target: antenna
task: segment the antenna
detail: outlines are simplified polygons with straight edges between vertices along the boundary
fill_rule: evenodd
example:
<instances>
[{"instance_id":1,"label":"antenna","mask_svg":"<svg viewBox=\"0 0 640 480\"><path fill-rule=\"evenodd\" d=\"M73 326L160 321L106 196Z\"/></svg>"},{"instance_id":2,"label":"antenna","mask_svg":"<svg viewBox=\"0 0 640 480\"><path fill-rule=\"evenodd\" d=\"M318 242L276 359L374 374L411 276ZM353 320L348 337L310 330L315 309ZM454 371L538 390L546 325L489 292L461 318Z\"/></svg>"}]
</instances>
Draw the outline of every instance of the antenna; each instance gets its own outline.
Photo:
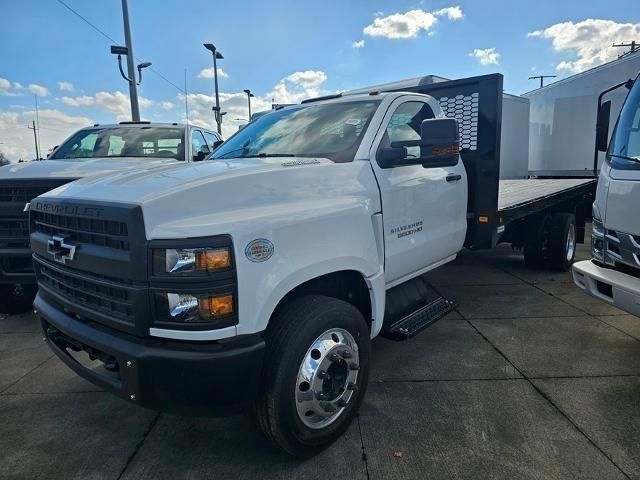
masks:
<instances>
[{"instance_id":1,"label":"antenna","mask_svg":"<svg viewBox=\"0 0 640 480\"><path fill-rule=\"evenodd\" d=\"M554 78L557 76L555 75L537 75L539 76L534 76L527 78L530 79L540 79L540 87L541 89L544 85L544 79L547 78Z\"/></svg>"},{"instance_id":2,"label":"antenna","mask_svg":"<svg viewBox=\"0 0 640 480\"><path fill-rule=\"evenodd\" d=\"M187 79L187 71L188 70L184 69L184 81L185 101L185 106L186 122L187 128L189 125L188 104L188 100Z\"/></svg>"},{"instance_id":3,"label":"antenna","mask_svg":"<svg viewBox=\"0 0 640 480\"><path fill-rule=\"evenodd\" d=\"M630 50L622 54L617 58L621 58L632 54L640 51L640 43L634 40L629 43L625 43L613 44L612 47L619 48L623 48L630 47Z\"/></svg>"}]
</instances>

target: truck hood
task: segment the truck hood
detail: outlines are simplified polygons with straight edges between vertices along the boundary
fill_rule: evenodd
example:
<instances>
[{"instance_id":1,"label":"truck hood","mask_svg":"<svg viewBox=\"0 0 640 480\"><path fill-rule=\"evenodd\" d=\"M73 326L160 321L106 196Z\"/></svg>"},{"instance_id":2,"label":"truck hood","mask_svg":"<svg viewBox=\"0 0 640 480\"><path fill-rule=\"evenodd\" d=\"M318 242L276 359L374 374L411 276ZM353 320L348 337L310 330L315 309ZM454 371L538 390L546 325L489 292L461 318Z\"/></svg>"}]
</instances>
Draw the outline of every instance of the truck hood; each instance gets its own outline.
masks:
<instances>
[{"instance_id":1,"label":"truck hood","mask_svg":"<svg viewBox=\"0 0 640 480\"><path fill-rule=\"evenodd\" d=\"M165 158L160 159L144 157L128 157L126 158L104 158L82 159L48 160L6 165L0 168L0 179L74 179L116 171L141 168L145 169L166 164L185 163Z\"/></svg>"},{"instance_id":2,"label":"truck hood","mask_svg":"<svg viewBox=\"0 0 640 480\"><path fill-rule=\"evenodd\" d=\"M328 207L332 203L344 205L362 201L363 184L369 184L372 172L368 162L352 162L337 164L327 159L293 158L253 158L249 159L214 160L190 164L166 165L151 169L114 173L98 177L94 176L78 180L53 190L38 199L44 200L67 199L115 204L119 203L141 205L148 239L208 236L220 229L222 234L233 224L238 222L267 221L272 215L285 215L290 218L311 205Z\"/></svg>"}]
</instances>

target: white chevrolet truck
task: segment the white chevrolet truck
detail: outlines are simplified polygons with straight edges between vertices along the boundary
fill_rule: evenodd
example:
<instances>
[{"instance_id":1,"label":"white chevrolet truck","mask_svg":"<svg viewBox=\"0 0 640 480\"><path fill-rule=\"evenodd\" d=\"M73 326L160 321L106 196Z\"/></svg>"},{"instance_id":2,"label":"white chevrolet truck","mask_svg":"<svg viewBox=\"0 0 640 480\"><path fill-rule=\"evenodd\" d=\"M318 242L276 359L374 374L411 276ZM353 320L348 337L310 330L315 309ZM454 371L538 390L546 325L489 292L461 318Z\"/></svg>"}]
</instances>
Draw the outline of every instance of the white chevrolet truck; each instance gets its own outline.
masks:
<instances>
[{"instance_id":1,"label":"white chevrolet truck","mask_svg":"<svg viewBox=\"0 0 640 480\"><path fill-rule=\"evenodd\" d=\"M406 339L450 311L453 305L430 288L423 274L454 259L463 246L486 249L502 241L523 248L528 261L566 270L584 233L584 215L591 203L594 180L540 180L499 182L502 85L502 75L487 76L436 83L412 81L390 86L385 90L320 98L268 113L239 131L202 163L167 166L80 180L34 199L30 206L31 247L40 291L33 305L50 348L77 374L130 402L156 410L193 415L222 415L250 409L263 433L277 445L295 456L308 456L334 441L348 426L363 399L370 371L371 339L381 333L394 339Z\"/></svg>"},{"instance_id":2,"label":"white chevrolet truck","mask_svg":"<svg viewBox=\"0 0 640 480\"><path fill-rule=\"evenodd\" d=\"M29 245L28 216L24 205L42 193L79 178L135 168L142 165L149 167L169 162L202 160L221 140L218 134L198 127L173 124L151 124L147 122L131 123L126 122L116 125L97 125L81 129L55 148L46 161L31 162L8 165L0 168L0 312L17 312L31 308L36 286Z\"/></svg>"},{"instance_id":3,"label":"white chevrolet truck","mask_svg":"<svg viewBox=\"0 0 640 480\"><path fill-rule=\"evenodd\" d=\"M608 146L609 116L610 102L603 103L598 114L598 150L606 152L605 162L601 169L596 197L593 207L592 260L578 262L573 267L574 283L585 292L605 302L640 317L640 216L636 201L640 199L640 83L639 76L634 81L630 80L613 88L626 87L630 89Z\"/></svg>"}]
</instances>

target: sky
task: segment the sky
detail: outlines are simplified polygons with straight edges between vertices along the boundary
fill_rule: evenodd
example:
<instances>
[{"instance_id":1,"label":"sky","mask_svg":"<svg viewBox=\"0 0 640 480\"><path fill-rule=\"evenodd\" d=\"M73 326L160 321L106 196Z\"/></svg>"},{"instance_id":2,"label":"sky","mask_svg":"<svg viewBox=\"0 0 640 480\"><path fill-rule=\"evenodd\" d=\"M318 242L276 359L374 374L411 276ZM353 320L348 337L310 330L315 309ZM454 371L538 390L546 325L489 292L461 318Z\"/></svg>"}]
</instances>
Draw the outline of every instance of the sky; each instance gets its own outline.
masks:
<instances>
[{"instance_id":1,"label":"sky","mask_svg":"<svg viewBox=\"0 0 640 480\"><path fill-rule=\"evenodd\" d=\"M452 79L497 72L504 74L506 91L518 95L538 86L529 76L544 74L563 78L616 58L622 51L610 46L615 42L640 40L640 11L635 0L470 0L466 1L356 0L253 0L218 1L210 0L128 0L136 63L150 61L154 71L145 70L139 90L141 118L155 122L185 122L185 77L189 122L214 129L214 90L212 56L201 44L213 42L225 58L218 62L221 108L228 112L223 121L223 136L229 137L248 116L245 89L253 91L252 112L269 109L272 103L293 103L309 97L424 75L438 75ZM124 44L121 0L0 0L0 143L0 152L12 161L35 158L33 132L26 127L36 118L35 103L37 99L41 151L45 153L83 126L130 120L128 85L118 72L116 57L109 53L110 44Z\"/></svg>"}]
</instances>

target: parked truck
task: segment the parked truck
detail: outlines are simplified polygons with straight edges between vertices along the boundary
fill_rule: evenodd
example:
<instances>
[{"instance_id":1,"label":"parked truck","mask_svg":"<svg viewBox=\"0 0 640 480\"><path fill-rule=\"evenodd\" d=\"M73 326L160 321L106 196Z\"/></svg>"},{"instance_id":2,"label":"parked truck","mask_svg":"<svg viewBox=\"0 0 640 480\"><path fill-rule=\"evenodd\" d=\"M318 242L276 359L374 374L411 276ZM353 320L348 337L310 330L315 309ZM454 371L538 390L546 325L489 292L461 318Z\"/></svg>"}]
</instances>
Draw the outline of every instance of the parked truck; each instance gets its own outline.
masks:
<instances>
[{"instance_id":1,"label":"parked truck","mask_svg":"<svg viewBox=\"0 0 640 480\"><path fill-rule=\"evenodd\" d=\"M198 127L173 124L152 124L148 122L132 123L125 122L115 125L96 125L79 130L54 150L46 161L21 163L0 168L0 312L17 312L30 309L35 294L36 284L29 245L28 214L25 210L25 205L39 195L59 186L83 177L145 166L150 167L178 161L190 162L204 159L221 141L219 134Z\"/></svg>"},{"instance_id":2,"label":"parked truck","mask_svg":"<svg viewBox=\"0 0 640 480\"><path fill-rule=\"evenodd\" d=\"M309 456L334 441L348 427L365 395L370 369L370 340L380 334L405 340L453 309L453 302L433 292L423 274L454 259L463 246L478 250L506 241L523 248L528 262L567 269L572 262L576 243L584 239L584 225L595 187L594 179L520 179L500 181L503 78L497 74L451 81L426 82L416 79L369 91L314 99L264 115L240 130L205 161L86 179L43 194L30 203L31 247L39 288L34 307L48 345L77 374L130 402L156 410L192 415L223 415L250 409L260 429L279 447L296 456Z\"/></svg>"},{"instance_id":3,"label":"parked truck","mask_svg":"<svg viewBox=\"0 0 640 480\"><path fill-rule=\"evenodd\" d=\"M588 294L634 315L640 316L640 214L635 209L635 201L640 199L640 75L634 79L623 82L608 89L601 95L598 113L596 151L606 152L605 162L601 168L596 198L593 205L592 260L578 262L573 267L573 276L575 284ZM611 100L602 102L603 96L614 90L624 90L625 86L629 91L609 144L608 139Z\"/></svg>"}]
</instances>

